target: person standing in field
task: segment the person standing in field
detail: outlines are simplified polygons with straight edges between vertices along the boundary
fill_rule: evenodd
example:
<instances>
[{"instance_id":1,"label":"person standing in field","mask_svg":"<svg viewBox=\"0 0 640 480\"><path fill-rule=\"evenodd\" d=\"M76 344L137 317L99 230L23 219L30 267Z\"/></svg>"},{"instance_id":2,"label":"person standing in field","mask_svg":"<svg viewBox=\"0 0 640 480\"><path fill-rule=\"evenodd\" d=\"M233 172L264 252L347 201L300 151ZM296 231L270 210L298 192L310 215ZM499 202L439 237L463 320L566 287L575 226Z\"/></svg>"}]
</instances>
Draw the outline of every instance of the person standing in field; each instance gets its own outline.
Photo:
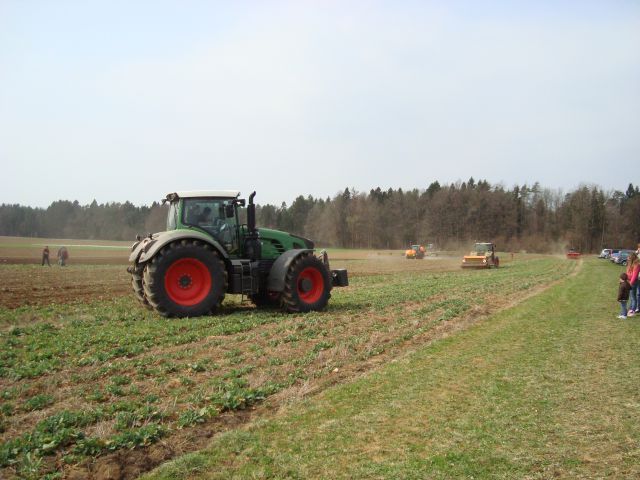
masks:
<instances>
[{"instance_id":1,"label":"person standing in field","mask_svg":"<svg viewBox=\"0 0 640 480\"><path fill-rule=\"evenodd\" d=\"M45 246L42 252L42 266L46 265L45 264L45 263L50 267L51 267L49 259L49 253L50 255L49 247L47 246Z\"/></svg>"},{"instance_id":2,"label":"person standing in field","mask_svg":"<svg viewBox=\"0 0 640 480\"><path fill-rule=\"evenodd\" d=\"M618 319L627 319L627 304L631 287L628 280L627 274L623 272L620 275L618 296L617 299L621 306L620 316L619 314Z\"/></svg>"},{"instance_id":3,"label":"person standing in field","mask_svg":"<svg viewBox=\"0 0 640 480\"><path fill-rule=\"evenodd\" d=\"M631 287L630 294L630 308L627 315L631 316L640 312L640 306L639 281L638 277L640 272L640 262L637 255L634 251L628 257L626 274Z\"/></svg>"},{"instance_id":4,"label":"person standing in field","mask_svg":"<svg viewBox=\"0 0 640 480\"><path fill-rule=\"evenodd\" d=\"M57 256L59 265L61 266L65 266L68 258L68 252L66 247L62 246L58 251Z\"/></svg>"}]
</instances>

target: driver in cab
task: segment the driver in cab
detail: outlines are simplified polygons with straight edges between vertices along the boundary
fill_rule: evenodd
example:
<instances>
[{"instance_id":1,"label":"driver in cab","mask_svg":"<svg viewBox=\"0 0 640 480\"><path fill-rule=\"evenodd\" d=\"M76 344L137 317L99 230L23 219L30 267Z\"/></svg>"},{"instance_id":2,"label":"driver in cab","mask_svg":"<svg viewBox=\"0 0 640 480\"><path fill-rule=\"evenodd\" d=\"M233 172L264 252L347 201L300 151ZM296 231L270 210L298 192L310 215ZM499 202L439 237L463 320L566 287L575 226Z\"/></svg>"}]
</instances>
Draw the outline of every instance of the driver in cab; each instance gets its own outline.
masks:
<instances>
[{"instance_id":1,"label":"driver in cab","mask_svg":"<svg viewBox=\"0 0 640 480\"><path fill-rule=\"evenodd\" d=\"M205 207L202 212L198 214L196 222L199 225L212 225L211 211L211 207Z\"/></svg>"}]
</instances>

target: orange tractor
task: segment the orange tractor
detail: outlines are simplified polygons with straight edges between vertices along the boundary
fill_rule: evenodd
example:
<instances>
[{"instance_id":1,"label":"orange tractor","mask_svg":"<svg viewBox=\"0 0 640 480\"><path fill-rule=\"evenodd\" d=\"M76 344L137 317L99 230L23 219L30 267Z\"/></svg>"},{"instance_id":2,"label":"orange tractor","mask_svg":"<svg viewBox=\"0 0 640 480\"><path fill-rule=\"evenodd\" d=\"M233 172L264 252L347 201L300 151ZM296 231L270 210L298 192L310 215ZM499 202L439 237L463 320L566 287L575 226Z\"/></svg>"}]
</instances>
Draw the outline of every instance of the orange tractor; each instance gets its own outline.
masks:
<instances>
[{"instance_id":1,"label":"orange tractor","mask_svg":"<svg viewBox=\"0 0 640 480\"><path fill-rule=\"evenodd\" d=\"M405 257L408 259L423 259L425 256L426 250L424 246L420 245L413 245L408 249L407 249L405 253Z\"/></svg>"},{"instance_id":2,"label":"orange tractor","mask_svg":"<svg viewBox=\"0 0 640 480\"><path fill-rule=\"evenodd\" d=\"M493 267L497 268L499 265L499 258L495 254L495 245L492 243L475 243L473 249L470 254L463 257L461 266L464 268L489 268Z\"/></svg>"}]
</instances>

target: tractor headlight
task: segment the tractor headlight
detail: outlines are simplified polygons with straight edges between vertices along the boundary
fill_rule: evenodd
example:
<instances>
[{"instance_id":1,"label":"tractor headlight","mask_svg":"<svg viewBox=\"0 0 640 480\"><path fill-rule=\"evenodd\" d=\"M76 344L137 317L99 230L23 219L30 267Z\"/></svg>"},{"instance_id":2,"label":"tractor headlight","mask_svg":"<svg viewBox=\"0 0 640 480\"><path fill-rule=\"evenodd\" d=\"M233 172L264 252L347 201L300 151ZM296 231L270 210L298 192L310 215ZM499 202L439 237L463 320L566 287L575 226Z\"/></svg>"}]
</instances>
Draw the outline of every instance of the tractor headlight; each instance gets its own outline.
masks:
<instances>
[{"instance_id":1,"label":"tractor headlight","mask_svg":"<svg viewBox=\"0 0 640 480\"><path fill-rule=\"evenodd\" d=\"M483 259L483 263L486 264L487 263L487 259L485 259L487 258Z\"/></svg>"}]
</instances>

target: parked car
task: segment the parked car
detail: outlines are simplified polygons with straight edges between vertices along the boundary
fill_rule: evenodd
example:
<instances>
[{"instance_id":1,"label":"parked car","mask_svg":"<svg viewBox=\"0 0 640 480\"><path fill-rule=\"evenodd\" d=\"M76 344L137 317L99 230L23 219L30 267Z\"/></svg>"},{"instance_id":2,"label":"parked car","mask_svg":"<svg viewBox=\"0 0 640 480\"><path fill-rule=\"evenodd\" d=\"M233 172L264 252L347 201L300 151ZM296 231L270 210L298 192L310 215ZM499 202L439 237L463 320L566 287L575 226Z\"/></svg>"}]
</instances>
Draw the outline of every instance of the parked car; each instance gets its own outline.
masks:
<instances>
[{"instance_id":1,"label":"parked car","mask_svg":"<svg viewBox=\"0 0 640 480\"><path fill-rule=\"evenodd\" d=\"M610 257L610 256L613 251L614 250L606 248L602 250L598 257L598 258L602 259L606 259Z\"/></svg>"},{"instance_id":2,"label":"parked car","mask_svg":"<svg viewBox=\"0 0 640 480\"><path fill-rule=\"evenodd\" d=\"M627 265L628 258L630 254L631 253L635 251L633 250L621 250L616 257L615 263L621 265Z\"/></svg>"},{"instance_id":3,"label":"parked car","mask_svg":"<svg viewBox=\"0 0 640 480\"><path fill-rule=\"evenodd\" d=\"M611 262L616 263L616 260L619 255L621 251L622 250L613 250L609 257L608 258Z\"/></svg>"}]
</instances>

